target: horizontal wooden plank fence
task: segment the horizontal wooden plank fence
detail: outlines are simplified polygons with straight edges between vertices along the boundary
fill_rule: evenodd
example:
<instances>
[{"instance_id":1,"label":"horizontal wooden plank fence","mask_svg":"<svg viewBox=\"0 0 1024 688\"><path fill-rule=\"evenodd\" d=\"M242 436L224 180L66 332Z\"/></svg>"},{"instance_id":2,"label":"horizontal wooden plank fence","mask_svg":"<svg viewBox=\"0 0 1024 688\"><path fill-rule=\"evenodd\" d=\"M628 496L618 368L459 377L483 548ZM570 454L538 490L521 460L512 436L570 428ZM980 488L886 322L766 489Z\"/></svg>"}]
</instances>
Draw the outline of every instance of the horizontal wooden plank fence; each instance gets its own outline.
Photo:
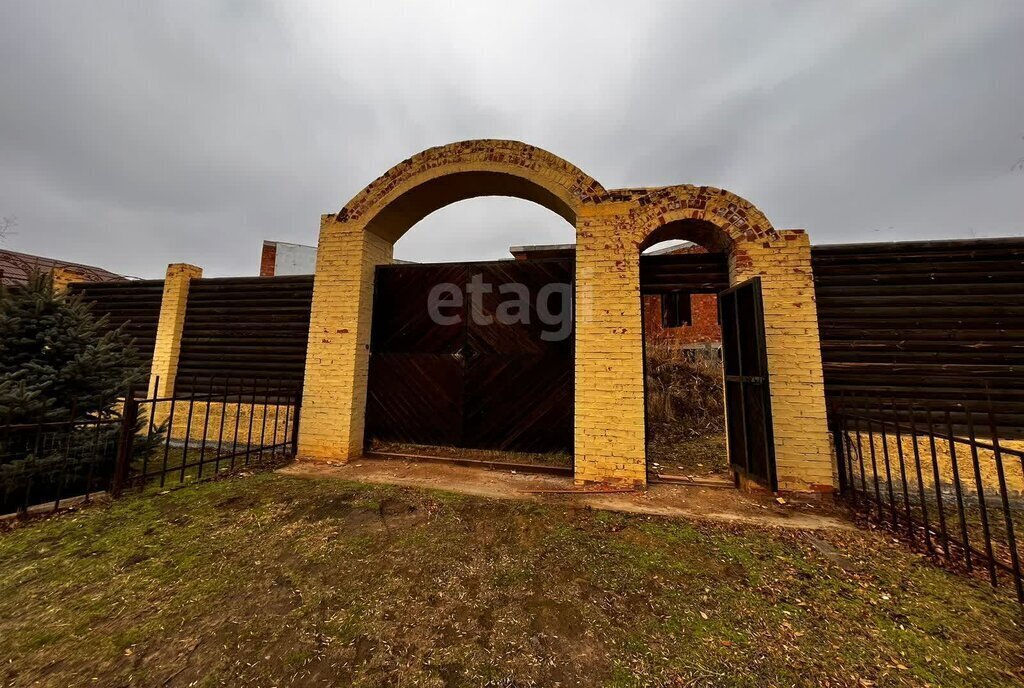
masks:
<instances>
[{"instance_id":1,"label":"horizontal wooden plank fence","mask_svg":"<svg viewBox=\"0 0 1024 688\"><path fill-rule=\"evenodd\" d=\"M279 385L301 387L304 372L313 284L313 275L296 276L213 278L195 279L190 285L175 388L179 393L220 391L226 386L242 388L257 380L273 380Z\"/></svg>"},{"instance_id":2,"label":"horizontal wooden plank fence","mask_svg":"<svg viewBox=\"0 0 1024 688\"><path fill-rule=\"evenodd\" d=\"M905 415L911 407L920 414L929 409L936 413L953 412L953 424L962 430L966 421L964 409L986 415L991 402L998 427L1018 435L1024 427L1024 238L816 246L812 253L826 392L832 405L848 397L857 397L857 407L895 404Z\"/></svg>"},{"instance_id":3,"label":"horizontal wooden plank fence","mask_svg":"<svg viewBox=\"0 0 1024 688\"><path fill-rule=\"evenodd\" d=\"M110 328L115 328L123 325L125 331L133 340L145 364L149 364L152 360L164 284L164 280L134 280L128 281L77 283L69 285L69 291L82 297L86 302L91 304L94 313L108 316Z\"/></svg>"},{"instance_id":4,"label":"horizontal wooden plank fence","mask_svg":"<svg viewBox=\"0 0 1024 688\"><path fill-rule=\"evenodd\" d=\"M729 288L728 254L723 253L696 253L679 255L667 254L641 256L640 261L640 291L645 294L656 294L677 291L688 293L709 293L716 294Z\"/></svg>"}]
</instances>

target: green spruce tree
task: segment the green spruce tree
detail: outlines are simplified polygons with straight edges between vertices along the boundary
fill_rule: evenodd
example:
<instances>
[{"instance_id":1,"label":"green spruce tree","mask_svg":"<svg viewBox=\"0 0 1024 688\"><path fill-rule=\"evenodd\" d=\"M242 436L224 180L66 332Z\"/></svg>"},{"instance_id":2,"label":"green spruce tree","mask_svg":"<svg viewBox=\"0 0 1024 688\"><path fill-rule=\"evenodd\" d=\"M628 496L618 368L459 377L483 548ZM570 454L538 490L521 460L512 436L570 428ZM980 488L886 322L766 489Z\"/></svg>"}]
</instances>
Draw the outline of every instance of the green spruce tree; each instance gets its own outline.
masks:
<instances>
[{"instance_id":1,"label":"green spruce tree","mask_svg":"<svg viewBox=\"0 0 1024 688\"><path fill-rule=\"evenodd\" d=\"M50 274L33 274L26 285L0 289L0 512L23 506L23 501L44 501L56 494L70 494L70 490L89 490L112 473L123 400L126 390L144 385L147 375L138 353L123 328L111 328L107 316L97 318L80 296L55 291Z\"/></svg>"},{"instance_id":2,"label":"green spruce tree","mask_svg":"<svg viewBox=\"0 0 1024 688\"><path fill-rule=\"evenodd\" d=\"M77 416L112 409L128 387L142 384L146 378L139 354L122 328L110 328L107 316L97 318L80 296L56 292L49 274L33 274L24 287L0 289L0 423L19 424L67 420L73 405Z\"/></svg>"}]
</instances>

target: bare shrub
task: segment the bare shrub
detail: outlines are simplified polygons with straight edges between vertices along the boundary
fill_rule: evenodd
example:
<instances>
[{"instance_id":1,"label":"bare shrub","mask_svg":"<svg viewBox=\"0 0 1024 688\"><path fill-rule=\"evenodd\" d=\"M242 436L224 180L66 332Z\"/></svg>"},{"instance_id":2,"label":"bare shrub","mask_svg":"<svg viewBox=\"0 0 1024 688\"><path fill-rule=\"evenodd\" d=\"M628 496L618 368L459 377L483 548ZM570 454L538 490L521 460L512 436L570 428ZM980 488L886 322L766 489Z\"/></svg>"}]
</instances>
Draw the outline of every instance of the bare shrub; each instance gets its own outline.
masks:
<instances>
[{"instance_id":1,"label":"bare shrub","mask_svg":"<svg viewBox=\"0 0 1024 688\"><path fill-rule=\"evenodd\" d=\"M724 430L723 386L720 347L708 348L686 349L668 340L658 340L647 343L646 400L649 421L656 423L675 423L685 425L695 436Z\"/></svg>"}]
</instances>

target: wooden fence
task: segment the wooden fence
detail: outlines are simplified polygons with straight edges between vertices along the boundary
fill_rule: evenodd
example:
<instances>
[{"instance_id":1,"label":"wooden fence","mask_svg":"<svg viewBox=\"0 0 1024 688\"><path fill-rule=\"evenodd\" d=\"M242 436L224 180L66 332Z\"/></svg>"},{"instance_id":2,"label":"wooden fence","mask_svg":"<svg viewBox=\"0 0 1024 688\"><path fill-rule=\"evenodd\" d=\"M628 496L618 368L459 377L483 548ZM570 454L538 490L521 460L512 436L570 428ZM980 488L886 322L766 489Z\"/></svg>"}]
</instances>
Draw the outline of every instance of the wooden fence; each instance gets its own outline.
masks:
<instances>
[{"instance_id":1,"label":"wooden fence","mask_svg":"<svg viewBox=\"0 0 1024 688\"><path fill-rule=\"evenodd\" d=\"M152 360L164 284L164 280L135 280L127 281L85 283L76 283L69 286L69 292L80 295L87 303L92 303L94 312L98 315L108 315L111 329L123 325L126 333L133 338L144 363L149 364Z\"/></svg>"},{"instance_id":2,"label":"wooden fence","mask_svg":"<svg viewBox=\"0 0 1024 688\"><path fill-rule=\"evenodd\" d=\"M273 379L276 384L302 384L306 352L313 282L312 275L275 277L211 278L193 280L190 286L175 389L182 392L210 393L211 382L216 393L226 385L234 387L246 386L250 380Z\"/></svg>"},{"instance_id":3,"label":"wooden fence","mask_svg":"<svg viewBox=\"0 0 1024 688\"><path fill-rule=\"evenodd\" d=\"M857 407L895 404L905 415L912 406L919 412L952 413L955 427L964 430L966 409L985 416L991 404L998 427L1018 435L1024 427L1024 239L909 242L818 246L812 252L826 392L831 406L857 396Z\"/></svg>"},{"instance_id":4,"label":"wooden fence","mask_svg":"<svg viewBox=\"0 0 1024 688\"><path fill-rule=\"evenodd\" d=\"M1024 435L1024 238L816 246L812 254L827 399L831 407L856 396L858 408L866 403L941 413L952 411L955 430L963 431L965 408L984 415L993 407L997 424L1008 440ZM210 393L210 384L242 385L257 378L301 383L305 358L313 277L307 276L196 279L191 284L176 385L182 392ZM112 326L124 323L146 357L151 357L163 281L148 281L73 285L74 290L96 304L96 311L110 313ZM641 289L645 294L678 290L713 293L727 287L727 263L721 254L694 254L681 261L679 256L645 256L641 261Z\"/></svg>"}]
</instances>

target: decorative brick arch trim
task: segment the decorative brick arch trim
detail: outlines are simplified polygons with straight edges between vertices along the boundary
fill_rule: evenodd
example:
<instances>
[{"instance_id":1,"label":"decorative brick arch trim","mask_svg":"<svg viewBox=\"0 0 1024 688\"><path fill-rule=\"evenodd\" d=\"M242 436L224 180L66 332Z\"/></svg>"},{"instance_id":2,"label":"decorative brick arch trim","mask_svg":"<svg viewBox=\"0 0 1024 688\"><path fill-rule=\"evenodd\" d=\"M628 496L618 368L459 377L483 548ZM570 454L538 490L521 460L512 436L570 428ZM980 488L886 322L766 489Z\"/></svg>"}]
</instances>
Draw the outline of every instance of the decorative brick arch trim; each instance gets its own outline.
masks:
<instances>
[{"instance_id":1,"label":"decorative brick arch trim","mask_svg":"<svg viewBox=\"0 0 1024 688\"><path fill-rule=\"evenodd\" d=\"M479 179L487 181L478 184L471 178L460 190L445 192L444 204L480 195L492 195L496 177L509 177L509 194L499 188L498 195L523 196L548 206L563 216L574 215L585 204L598 203L606 198L606 191L598 182L567 161L543 149L520 142L508 140L481 139L465 141L427 149L396 165L357 194L337 215L337 221L369 224L377 214L408 192L429 182L450 176L478 174ZM535 195L522 189L539 186Z\"/></svg>"},{"instance_id":2,"label":"decorative brick arch trim","mask_svg":"<svg viewBox=\"0 0 1024 688\"><path fill-rule=\"evenodd\" d=\"M633 196L638 208L630 212L633 216L637 246L641 245L653 232L674 221L688 219L704 220L713 224L725 234L733 245L778 239L779 235L763 213L750 202L728 191L707 186L679 185L648 190L645 194Z\"/></svg>"}]
</instances>

